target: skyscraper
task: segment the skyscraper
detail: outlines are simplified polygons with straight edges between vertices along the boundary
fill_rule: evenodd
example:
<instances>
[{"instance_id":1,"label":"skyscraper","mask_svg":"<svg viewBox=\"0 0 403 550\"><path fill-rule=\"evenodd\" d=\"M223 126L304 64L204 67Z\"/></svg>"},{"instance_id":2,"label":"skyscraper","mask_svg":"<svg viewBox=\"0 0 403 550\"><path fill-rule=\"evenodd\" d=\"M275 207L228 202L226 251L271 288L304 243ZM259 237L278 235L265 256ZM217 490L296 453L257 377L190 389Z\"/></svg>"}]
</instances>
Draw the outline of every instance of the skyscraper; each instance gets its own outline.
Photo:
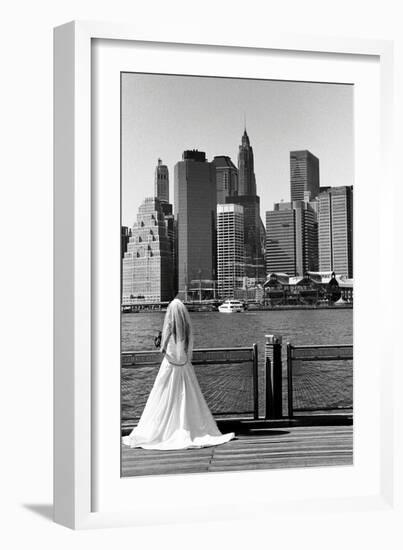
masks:
<instances>
[{"instance_id":1,"label":"skyscraper","mask_svg":"<svg viewBox=\"0 0 403 550\"><path fill-rule=\"evenodd\" d=\"M177 226L177 254L178 276L178 292L186 297L190 281L197 279L216 280L216 232L215 225L217 200L215 167L213 163L207 162L205 153L195 150L188 150L183 153L182 160L175 165L174 181L175 205L175 214Z\"/></svg>"},{"instance_id":2,"label":"skyscraper","mask_svg":"<svg viewBox=\"0 0 403 550\"><path fill-rule=\"evenodd\" d=\"M238 170L231 160L229 156L219 155L221 156L214 156L213 163L216 169L217 204L221 204L225 203L227 197L238 195Z\"/></svg>"},{"instance_id":3,"label":"skyscraper","mask_svg":"<svg viewBox=\"0 0 403 550\"><path fill-rule=\"evenodd\" d=\"M319 245L319 269L322 271L333 271L338 275L344 275L347 277L353 277L353 186L343 186L341 187L331 187L320 193L318 201Z\"/></svg>"},{"instance_id":4,"label":"skyscraper","mask_svg":"<svg viewBox=\"0 0 403 550\"><path fill-rule=\"evenodd\" d=\"M295 201L291 203L276 203L273 210L266 212L266 266L267 274L274 272L282 272L291 275L298 275L302 276L309 270L316 271L318 267L318 232L315 210L305 201Z\"/></svg>"},{"instance_id":5,"label":"skyscraper","mask_svg":"<svg viewBox=\"0 0 403 550\"><path fill-rule=\"evenodd\" d=\"M121 226L121 260L122 260L127 250L128 244L132 233L131 232L131 228L130 228L126 226ZM121 269L121 296L122 298L123 286L123 269Z\"/></svg>"},{"instance_id":6,"label":"skyscraper","mask_svg":"<svg viewBox=\"0 0 403 550\"><path fill-rule=\"evenodd\" d=\"M260 217L260 199L256 192L256 183L254 171L254 159L253 150L245 128L239 148L238 159L238 196L226 197L226 202L242 205L244 210L244 242L245 264L245 274L248 278L265 279L264 253L265 239L265 233L264 226Z\"/></svg>"},{"instance_id":7,"label":"skyscraper","mask_svg":"<svg viewBox=\"0 0 403 550\"><path fill-rule=\"evenodd\" d=\"M290 151L290 170L291 192L291 201L304 200L309 202L316 198L319 193L319 159L307 150L303 150L299 151Z\"/></svg>"},{"instance_id":8,"label":"skyscraper","mask_svg":"<svg viewBox=\"0 0 403 550\"><path fill-rule=\"evenodd\" d=\"M247 133L245 128L241 141L241 145L239 146L238 159L238 166L239 182L238 195L249 195L256 196L256 185L254 169L254 159L253 150Z\"/></svg>"},{"instance_id":9,"label":"skyscraper","mask_svg":"<svg viewBox=\"0 0 403 550\"><path fill-rule=\"evenodd\" d=\"M145 199L139 208L136 222L134 223L127 250L123 259L123 303L140 302L157 302L171 300L173 296L173 283L172 260L167 230L161 205L157 198L151 197Z\"/></svg>"},{"instance_id":10,"label":"skyscraper","mask_svg":"<svg viewBox=\"0 0 403 550\"><path fill-rule=\"evenodd\" d=\"M172 209L172 204L169 203L169 174L168 167L162 163L162 159L158 159L158 163L155 169L155 185L154 189L156 198L159 200L161 208L164 214L164 218L170 247L172 262L173 290L175 295L177 291L177 276L176 253L176 244L175 240L176 236L176 232L175 221Z\"/></svg>"},{"instance_id":11,"label":"skyscraper","mask_svg":"<svg viewBox=\"0 0 403 550\"><path fill-rule=\"evenodd\" d=\"M164 214L164 219L166 227L169 244L169 248L171 256L171 263L173 286L173 294L175 295L177 292L177 262L176 239L176 221L172 212L172 205L168 203L161 203L161 208Z\"/></svg>"},{"instance_id":12,"label":"skyscraper","mask_svg":"<svg viewBox=\"0 0 403 550\"><path fill-rule=\"evenodd\" d=\"M155 170L155 188L154 192L155 196L159 199L160 203L169 203L169 176L168 167L162 164L162 160L158 158L158 163Z\"/></svg>"},{"instance_id":13,"label":"skyscraper","mask_svg":"<svg viewBox=\"0 0 403 550\"><path fill-rule=\"evenodd\" d=\"M131 235L131 229L126 226L122 226L121 229L121 258L123 258L125 253L127 250L129 239Z\"/></svg>"},{"instance_id":14,"label":"skyscraper","mask_svg":"<svg viewBox=\"0 0 403 550\"><path fill-rule=\"evenodd\" d=\"M242 288L245 273L244 252L244 232L243 207L237 204L219 204L217 207L217 270L218 292L221 298L232 298L236 289Z\"/></svg>"}]
</instances>

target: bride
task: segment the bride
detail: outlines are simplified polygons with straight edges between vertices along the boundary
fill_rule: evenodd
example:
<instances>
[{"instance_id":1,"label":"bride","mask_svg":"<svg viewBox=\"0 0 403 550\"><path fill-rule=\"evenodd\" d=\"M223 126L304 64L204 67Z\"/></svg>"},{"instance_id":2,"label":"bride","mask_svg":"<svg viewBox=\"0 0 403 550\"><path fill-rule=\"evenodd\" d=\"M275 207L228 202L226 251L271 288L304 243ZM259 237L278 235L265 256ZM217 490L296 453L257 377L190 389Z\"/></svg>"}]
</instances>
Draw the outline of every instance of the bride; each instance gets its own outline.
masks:
<instances>
[{"instance_id":1,"label":"bride","mask_svg":"<svg viewBox=\"0 0 403 550\"><path fill-rule=\"evenodd\" d=\"M141 447L145 449L171 450L178 449L197 448L221 444L227 442L235 437L234 433L221 434L201 392L191 360L193 340L189 314L184 304L178 299L174 299L168 306L163 327L161 345L161 351L164 355L159 371L138 424L129 435L123 438L123 443L131 447Z\"/></svg>"}]
</instances>

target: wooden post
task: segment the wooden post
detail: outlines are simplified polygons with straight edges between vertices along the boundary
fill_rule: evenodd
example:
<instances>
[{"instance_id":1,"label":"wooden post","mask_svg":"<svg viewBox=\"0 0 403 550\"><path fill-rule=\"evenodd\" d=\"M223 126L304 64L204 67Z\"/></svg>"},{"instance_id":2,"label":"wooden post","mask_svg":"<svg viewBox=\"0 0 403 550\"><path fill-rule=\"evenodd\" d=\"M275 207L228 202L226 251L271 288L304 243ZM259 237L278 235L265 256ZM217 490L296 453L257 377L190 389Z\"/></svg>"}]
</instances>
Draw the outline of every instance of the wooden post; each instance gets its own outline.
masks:
<instances>
[{"instance_id":1,"label":"wooden post","mask_svg":"<svg viewBox=\"0 0 403 550\"><path fill-rule=\"evenodd\" d=\"M266 418L282 418L282 336L266 335L265 354L266 362ZM270 394L267 394L268 389Z\"/></svg>"},{"instance_id":2,"label":"wooden post","mask_svg":"<svg viewBox=\"0 0 403 550\"><path fill-rule=\"evenodd\" d=\"M291 353L292 345L289 343L287 343L287 369L288 391L288 414L289 418L293 418L293 393L292 372L292 362Z\"/></svg>"},{"instance_id":3,"label":"wooden post","mask_svg":"<svg viewBox=\"0 0 403 550\"><path fill-rule=\"evenodd\" d=\"M271 362L270 357L266 357L265 362L265 418L268 419L273 418L274 414L273 399L273 392L271 372Z\"/></svg>"},{"instance_id":4,"label":"wooden post","mask_svg":"<svg viewBox=\"0 0 403 550\"><path fill-rule=\"evenodd\" d=\"M254 412L254 419L259 419L259 404L258 381L258 348L256 342L253 345L252 357L253 355L253 390Z\"/></svg>"}]
</instances>

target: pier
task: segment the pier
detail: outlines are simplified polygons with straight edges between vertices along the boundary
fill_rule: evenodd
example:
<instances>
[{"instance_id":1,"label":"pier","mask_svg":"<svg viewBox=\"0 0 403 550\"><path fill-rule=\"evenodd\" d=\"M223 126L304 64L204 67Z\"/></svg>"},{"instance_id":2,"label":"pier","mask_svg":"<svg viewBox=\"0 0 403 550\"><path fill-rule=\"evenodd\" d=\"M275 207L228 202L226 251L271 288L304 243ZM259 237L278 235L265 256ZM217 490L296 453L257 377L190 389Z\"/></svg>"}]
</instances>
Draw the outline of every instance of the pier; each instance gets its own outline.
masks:
<instances>
[{"instance_id":1,"label":"pier","mask_svg":"<svg viewBox=\"0 0 403 550\"><path fill-rule=\"evenodd\" d=\"M252 470L267 469L338 466L348 466L353 464L353 428L351 420L345 418L343 423L315 423L306 420L298 424L283 422L273 423L261 422L250 425L243 423L235 425L225 422L218 422L220 430L225 432L235 428L236 438L223 445L203 448L174 451L162 451L135 449L122 445L122 459L121 476L135 476Z\"/></svg>"},{"instance_id":2,"label":"pier","mask_svg":"<svg viewBox=\"0 0 403 550\"><path fill-rule=\"evenodd\" d=\"M277 468L316 467L338 465L351 465L353 460L352 345L328 346L294 346L280 337L267 335L264 362L259 361L256 343L249 347L196 349L193 353L193 363L205 398L222 432L235 432L237 438L221 446L179 451L149 451L122 446L122 476ZM122 435L128 435L139 419L160 364L161 356L158 351L127 351L122 353Z\"/></svg>"}]
</instances>

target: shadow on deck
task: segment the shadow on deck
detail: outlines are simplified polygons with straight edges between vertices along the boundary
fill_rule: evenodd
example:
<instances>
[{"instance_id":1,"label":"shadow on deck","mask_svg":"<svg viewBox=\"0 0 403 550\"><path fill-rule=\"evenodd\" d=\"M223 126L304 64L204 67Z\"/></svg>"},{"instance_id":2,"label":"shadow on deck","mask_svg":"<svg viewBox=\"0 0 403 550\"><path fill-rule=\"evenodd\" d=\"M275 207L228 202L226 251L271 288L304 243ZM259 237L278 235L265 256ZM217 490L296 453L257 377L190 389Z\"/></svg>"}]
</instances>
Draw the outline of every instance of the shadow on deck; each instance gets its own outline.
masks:
<instances>
[{"instance_id":1,"label":"shadow on deck","mask_svg":"<svg viewBox=\"0 0 403 550\"><path fill-rule=\"evenodd\" d=\"M122 445L122 477L133 476L251 470L264 469L336 466L353 465L353 429L351 417L335 418L317 416L296 418L292 420L264 421L217 421L221 432L235 431L236 439L222 445L212 447L174 451L162 451L135 449Z\"/></svg>"}]
</instances>

